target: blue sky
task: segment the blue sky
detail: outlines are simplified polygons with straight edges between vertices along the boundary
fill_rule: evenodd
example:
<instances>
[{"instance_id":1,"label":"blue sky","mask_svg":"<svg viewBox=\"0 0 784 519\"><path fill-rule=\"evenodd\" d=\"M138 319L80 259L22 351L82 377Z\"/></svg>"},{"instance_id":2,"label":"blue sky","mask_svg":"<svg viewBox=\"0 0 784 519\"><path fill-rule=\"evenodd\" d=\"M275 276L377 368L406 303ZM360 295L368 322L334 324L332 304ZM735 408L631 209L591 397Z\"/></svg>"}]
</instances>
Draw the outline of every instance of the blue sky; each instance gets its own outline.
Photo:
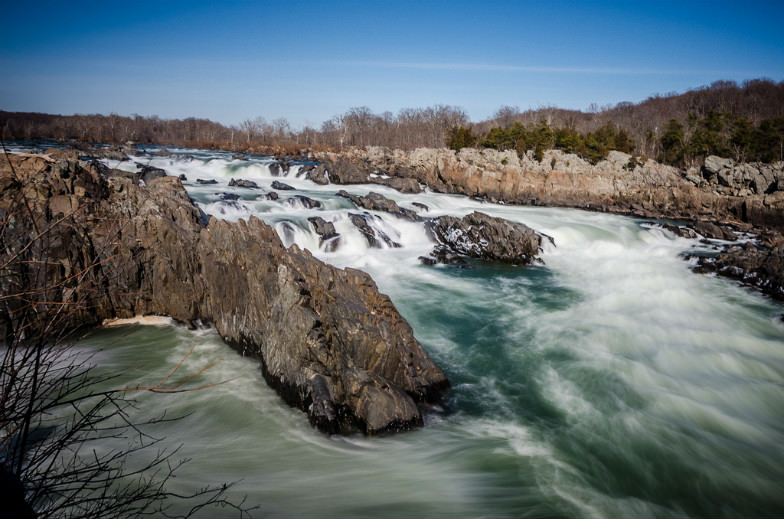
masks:
<instances>
[{"instance_id":1,"label":"blue sky","mask_svg":"<svg viewBox=\"0 0 784 519\"><path fill-rule=\"evenodd\" d=\"M627 101L638 102L655 93L681 92L722 79L739 81L761 77L784 81L784 2L694 2L438 1L375 1L193 2L15 2L0 9L0 109L68 114L85 113L157 115L164 118L204 117L232 125L261 115L269 121L284 116L296 127L315 125L354 106L367 106L376 113L437 104L459 105L476 121L490 117L501 104L533 109L544 105L578 109Z\"/></svg>"}]
</instances>

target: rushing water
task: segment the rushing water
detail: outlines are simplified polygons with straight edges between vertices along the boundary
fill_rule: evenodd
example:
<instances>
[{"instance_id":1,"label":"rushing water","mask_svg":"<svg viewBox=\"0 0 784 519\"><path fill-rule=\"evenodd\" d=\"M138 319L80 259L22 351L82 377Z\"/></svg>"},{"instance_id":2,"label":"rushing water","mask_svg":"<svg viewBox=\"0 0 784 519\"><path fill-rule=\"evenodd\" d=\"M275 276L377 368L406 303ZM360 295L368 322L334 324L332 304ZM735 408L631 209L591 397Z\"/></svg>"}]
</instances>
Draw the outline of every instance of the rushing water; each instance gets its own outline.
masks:
<instances>
[{"instance_id":1,"label":"rushing water","mask_svg":"<svg viewBox=\"0 0 784 519\"><path fill-rule=\"evenodd\" d=\"M160 429L170 445L184 444L179 454L194 458L178 472L173 489L194 489L213 482L238 481L230 492L260 506L257 516L345 517L704 516L728 517L781 515L784 511L784 344L783 307L722 279L693 274L681 254L705 246L676 236L640 220L567 209L511 207L432 193L406 195L378 186L350 186L345 189L358 194L377 191L412 209L414 200L428 205L430 215L462 215L475 210L519 221L553 237L557 246L545 249L543 266L514 267L474 263L470 269L422 266L416 258L432 248L421 224L400 221L380 212L374 224L404 246L372 250L348 220L347 211L362 212L335 194L340 186L319 186L296 176L297 166L281 180L297 191L279 191L279 201L262 199L273 180L266 159L232 160L230 154L178 149L179 158L135 158L186 176L186 189L207 213L232 220L255 215L274 225L286 245L298 244L326 262L367 270L412 326L418 339L450 377L449 413L428 415L424 429L380 438L327 436L311 428L303 412L287 407L262 379L256 362L234 353L213 330L191 331L171 325L98 330L80 345L98 351L101 368L119 372L133 384L158 382L195 346L181 369L195 372L219 357L224 361L199 378L199 383L230 382L210 389L173 395L141 394L139 414L146 417L162 411L187 416ZM342 241L335 252L323 251L306 218L315 215L334 222ZM323 202L322 209L306 209L289 197L302 194ZM231 177L255 180L262 190L227 187ZM220 193L240 194L240 201L222 201ZM196 178L218 180L218 185L198 185ZM108 164L133 169L132 164Z\"/></svg>"}]
</instances>

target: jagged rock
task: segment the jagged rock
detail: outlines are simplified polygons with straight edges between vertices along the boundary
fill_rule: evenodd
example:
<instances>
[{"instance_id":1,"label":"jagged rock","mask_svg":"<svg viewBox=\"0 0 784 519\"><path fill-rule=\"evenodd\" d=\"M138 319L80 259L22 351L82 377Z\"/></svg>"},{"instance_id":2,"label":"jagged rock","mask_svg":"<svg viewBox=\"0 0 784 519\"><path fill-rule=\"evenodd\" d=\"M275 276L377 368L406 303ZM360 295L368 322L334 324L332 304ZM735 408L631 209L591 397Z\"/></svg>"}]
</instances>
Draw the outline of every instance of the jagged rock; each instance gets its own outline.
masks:
<instances>
[{"instance_id":1,"label":"jagged rock","mask_svg":"<svg viewBox=\"0 0 784 519\"><path fill-rule=\"evenodd\" d=\"M358 228L366 239L370 247L381 248L381 242L385 243L388 247L398 248L402 245L396 242L389 237L386 233L379 229L374 229L369 222L373 221L374 216L368 213L362 214L348 213L349 218L353 225Z\"/></svg>"},{"instance_id":2,"label":"jagged rock","mask_svg":"<svg viewBox=\"0 0 784 519\"><path fill-rule=\"evenodd\" d=\"M318 201L303 195L296 195L290 198L286 201L291 205L301 205L308 209L320 208L323 205Z\"/></svg>"},{"instance_id":3,"label":"jagged rock","mask_svg":"<svg viewBox=\"0 0 784 519\"><path fill-rule=\"evenodd\" d=\"M185 174L180 174L178 177L180 180L184 182L187 181L187 178Z\"/></svg>"},{"instance_id":4,"label":"jagged rock","mask_svg":"<svg viewBox=\"0 0 784 519\"><path fill-rule=\"evenodd\" d=\"M276 180L272 182L271 186L273 189L282 190L294 190L295 188L287 184L280 182Z\"/></svg>"},{"instance_id":5,"label":"jagged rock","mask_svg":"<svg viewBox=\"0 0 784 519\"><path fill-rule=\"evenodd\" d=\"M313 217L309 217L308 220L314 227L314 231L320 236L322 240L328 240L335 237L339 236L339 233L336 232L333 222L328 222L322 218L317 216Z\"/></svg>"},{"instance_id":6,"label":"jagged rock","mask_svg":"<svg viewBox=\"0 0 784 519\"><path fill-rule=\"evenodd\" d=\"M220 194L220 198L223 200L230 201L237 200L241 197L237 194L224 192Z\"/></svg>"},{"instance_id":7,"label":"jagged rock","mask_svg":"<svg viewBox=\"0 0 784 519\"><path fill-rule=\"evenodd\" d=\"M499 262L515 264L529 264L537 260L541 244L541 236L525 225L500 218L492 217L480 212L474 212L462 218L443 216L425 222L426 228L431 237L440 245L430 254L440 261L451 262L450 255L464 256Z\"/></svg>"},{"instance_id":8,"label":"jagged rock","mask_svg":"<svg viewBox=\"0 0 784 519\"><path fill-rule=\"evenodd\" d=\"M268 165L268 167L272 176L280 176L281 172L281 167L279 163L275 162L274 162Z\"/></svg>"},{"instance_id":9,"label":"jagged rock","mask_svg":"<svg viewBox=\"0 0 784 519\"><path fill-rule=\"evenodd\" d=\"M425 211L425 212L429 212L429 207L425 204L418 202L413 202L412 205L413 205Z\"/></svg>"},{"instance_id":10,"label":"jagged rock","mask_svg":"<svg viewBox=\"0 0 784 519\"><path fill-rule=\"evenodd\" d=\"M733 246L723 251L715 258L704 257L699 259L697 272L714 272L722 276L731 278L756 288L769 295L778 299L784 299L784 246L771 247L758 247L748 241L744 246Z\"/></svg>"},{"instance_id":11,"label":"jagged rock","mask_svg":"<svg viewBox=\"0 0 784 519\"><path fill-rule=\"evenodd\" d=\"M371 192L364 196L353 195L341 189L336 195L350 200L357 206L369 210L375 210L389 213L399 218L414 221L421 221L421 217L414 211L409 209L399 207L397 203L392 200L385 197L379 193Z\"/></svg>"},{"instance_id":12,"label":"jagged rock","mask_svg":"<svg viewBox=\"0 0 784 519\"><path fill-rule=\"evenodd\" d=\"M314 230L320 238L319 246L323 246L324 243L328 243L327 252L334 252L339 245L339 233L337 233L333 223L325 221L323 218L316 216L308 218L308 221L314 226Z\"/></svg>"},{"instance_id":13,"label":"jagged rock","mask_svg":"<svg viewBox=\"0 0 784 519\"><path fill-rule=\"evenodd\" d=\"M237 179L231 178L228 185L231 187L240 187L245 188L258 189L259 187L256 182L244 179Z\"/></svg>"},{"instance_id":14,"label":"jagged rock","mask_svg":"<svg viewBox=\"0 0 784 519\"><path fill-rule=\"evenodd\" d=\"M18 190L24 187L31 212L42 229L52 221L52 207L75 207L80 209L49 231L46 242L47 277L39 277L29 268L31 247L19 264L11 263L0 280L2 293L11 295L10 286L23 286L30 293L47 286L49 300L77 302L63 318L62 330L99 323L106 318L162 313L187 324L196 320L214 324L219 334L233 347L260 360L264 377L287 402L305 411L314 425L326 432L347 433L358 429L368 434L407 429L423 424L417 403L438 402L449 382L412 335L411 328L366 273L350 269L341 270L323 263L295 246L285 248L273 229L256 218L235 222L213 219L203 228L199 210L193 204L176 176L159 177L141 187L128 178L104 178L97 168L69 160L54 161L13 157L20 183L12 178L7 161L0 159L0 217L18 209ZM25 218L9 221L0 239L0 250L20 250L32 232L32 222ZM7 298L0 310L0 333L5 334L28 298ZM32 333L37 323L27 323Z\"/></svg>"},{"instance_id":15,"label":"jagged rock","mask_svg":"<svg viewBox=\"0 0 784 519\"><path fill-rule=\"evenodd\" d=\"M213 185L218 183L217 180L213 179L201 179L197 178L196 182L199 184L204 185Z\"/></svg>"},{"instance_id":16,"label":"jagged rock","mask_svg":"<svg viewBox=\"0 0 784 519\"><path fill-rule=\"evenodd\" d=\"M279 199L279 196L277 192L273 191L271 191L265 196L267 200L275 201Z\"/></svg>"}]
</instances>

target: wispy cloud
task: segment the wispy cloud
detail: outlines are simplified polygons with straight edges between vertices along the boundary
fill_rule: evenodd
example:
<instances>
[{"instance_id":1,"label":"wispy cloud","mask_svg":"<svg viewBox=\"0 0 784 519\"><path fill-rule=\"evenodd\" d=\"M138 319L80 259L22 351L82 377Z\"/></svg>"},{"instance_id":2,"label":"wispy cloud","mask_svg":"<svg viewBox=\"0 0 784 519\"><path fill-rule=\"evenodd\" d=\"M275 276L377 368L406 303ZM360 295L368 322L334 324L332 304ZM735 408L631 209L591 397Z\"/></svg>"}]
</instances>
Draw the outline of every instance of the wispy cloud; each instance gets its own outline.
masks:
<instances>
[{"instance_id":1,"label":"wispy cloud","mask_svg":"<svg viewBox=\"0 0 784 519\"><path fill-rule=\"evenodd\" d=\"M554 66L538 66L474 63L452 63L418 62L374 61L333 61L333 65L357 67L422 70L429 71L468 71L511 72L600 75L687 75L711 73L713 71L691 70L671 70L647 68L621 67L576 67Z\"/></svg>"}]
</instances>

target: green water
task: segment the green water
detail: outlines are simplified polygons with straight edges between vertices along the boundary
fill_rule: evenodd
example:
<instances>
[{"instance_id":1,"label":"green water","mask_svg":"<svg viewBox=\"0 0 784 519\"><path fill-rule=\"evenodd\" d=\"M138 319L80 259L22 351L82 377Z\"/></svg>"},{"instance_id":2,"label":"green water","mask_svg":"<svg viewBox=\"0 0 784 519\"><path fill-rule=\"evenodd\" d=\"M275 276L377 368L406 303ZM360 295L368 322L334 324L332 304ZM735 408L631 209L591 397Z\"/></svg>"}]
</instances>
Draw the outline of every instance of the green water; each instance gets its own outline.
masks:
<instances>
[{"instance_id":1,"label":"green water","mask_svg":"<svg viewBox=\"0 0 784 519\"><path fill-rule=\"evenodd\" d=\"M157 431L172 446L183 444L179 456L193 458L172 482L175 490L191 491L209 483L236 481L230 496L258 505L257 517L767 517L784 515L784 339L783 306L724 280L692 273L681 254L700 245L632 219L573 210L500 206L432 193L405 195L377 186L351 186L354 192L380 191L408 208L414 200L429 205L431 214L465 214L475 209L525 223L556 240L543 254L544 265L525 268L474 264L472 269L421 266L416 258L432 248L421 226L379 214L377 224L404 246L398 249L370 249L347 219L345 202L335 202L336 185L320 186L289 176L284 181L326 204L318 212L289 207L285 201L251 200L246 191L227 187L230 176L253 178L267 190L272 179L263 162L238 165L225 156L205 153L200 160L153 159L152 164L191 178L216 178L219 186L185 185L208 212L229 220L254 214L275 225L286 244L296 243L332 264L366 269L411 324L417 337L453 382L445 413L428 413L424 429L382 438L328 437L312 429L301 411L289 408L263 383L257 362L237 355L211 330L192 332L172 326L97 330L79 346L99 353L100 369L119 373L131 384L159 382L194 347L180 370L193 373L219 357L224 360L194 383L230 382L210 389L173 395L139 394L138 416L185 415ZM337 252L324 251L305 221L314 212L333 222L343 239ZM243 195L242 205L228 206L218 199L223 190ZM205 517L232 516L226 509L207 510Z\"/></svg>"}]
</instances>

